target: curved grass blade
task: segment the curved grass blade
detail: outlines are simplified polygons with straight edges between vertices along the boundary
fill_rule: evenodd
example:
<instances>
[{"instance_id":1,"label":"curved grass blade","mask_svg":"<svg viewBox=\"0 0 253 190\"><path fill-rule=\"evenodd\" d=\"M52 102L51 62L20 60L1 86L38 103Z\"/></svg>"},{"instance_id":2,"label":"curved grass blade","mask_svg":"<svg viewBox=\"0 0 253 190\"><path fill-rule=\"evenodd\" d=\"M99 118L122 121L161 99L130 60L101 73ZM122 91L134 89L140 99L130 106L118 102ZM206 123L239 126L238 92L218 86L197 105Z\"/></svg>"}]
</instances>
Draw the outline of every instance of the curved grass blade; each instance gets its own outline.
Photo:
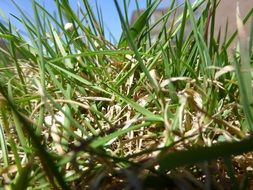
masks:
<instances>
[{"instance_id":1,"label":"curved grass blade","mask_svg":"<svg viewBox=\"0 0 253 190\"><path fill-rule=\"evenodd\" d=\"M166 155L161 157L157 162L160 166L159 170L160 172L164 172L169 170L180 166L189 165L201 162L213 160L220 158L229 157L232 155L234 156L249 152L253 150L253 137L248 138L250 139L245 139L240 142L232 142L221 143L217 145L213 145L212 147L204 147L192 148L188 150L179 151L174 153L170 153Z\"/></svg>"}]
</instances>

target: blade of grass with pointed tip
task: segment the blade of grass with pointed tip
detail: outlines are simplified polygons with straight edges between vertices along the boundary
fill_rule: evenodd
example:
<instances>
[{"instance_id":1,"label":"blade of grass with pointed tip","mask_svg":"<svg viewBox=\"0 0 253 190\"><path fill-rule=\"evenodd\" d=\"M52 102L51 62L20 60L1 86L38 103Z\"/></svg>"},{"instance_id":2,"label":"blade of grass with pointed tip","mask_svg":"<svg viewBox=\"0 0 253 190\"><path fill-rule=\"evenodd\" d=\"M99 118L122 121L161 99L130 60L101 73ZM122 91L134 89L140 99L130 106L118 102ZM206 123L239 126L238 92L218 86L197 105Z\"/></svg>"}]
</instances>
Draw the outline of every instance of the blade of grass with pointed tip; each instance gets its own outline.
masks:
<instances>
[{"instance_id":1,"label":"blade of grass with pointed tip","mask_svg":"<svg viewBox=\"0 0 253 190\"><path fill-rule=\"evenodd\" d=\"M160 3L160 1L156 1L152 4L142 13L140 15L136 20L134 24L130 27L129 32L130 37L131 35L132 40L135 40L138 35L140 35L143 30L147 24L148 20L150 16L154 11L156 8ZM118 45L119 47L123 47L127 45L128 39L127 34L126 34L123 32L119 42ZM121 22L124 22L122 19ZM122 23L123 25L125 24L123 23ZM123 16L122 17L123 19Z\"/></svg>"},{"instance_id":2,"label":"blade of grass with pointed tip","mask_svg":"<svg viewBox=\"0 0 253 190\"><path fill-rule=\"evenodd\" d=\"M248 124L249 130L253 131L253 98L252 100L253 94L252 79L250 59L249 50L249 44L243 23L241 19L240 18L238 4L237 7L237 25L239 38L240 52L240 58L241 58L240 62L235 57L235 68L238 80L238 84L240 91L240 97L243 108L246 118Z\"/></svg>"},{"instance_id":3,"label":"blade of grass with pointed tip","mask_svg":"<svg viewBox=\"0 0 253 190\"><path fill-rule=\"evenodd\" d=\"M195 6L191 4L189 0L186 0L189 12L189 15L192 26L192 30L194 35L194 39L196 42L198 49L198 50L202 63L200 66L200 68L204 77L212 78L213 73L210 70L206 70L206 68L212 65L212 64L207 46L205 43L204 38L203 40L203 35L201 34L196 22L195 17L194 19L194 14L192 6Z\"/></svg>"},{"instance_id":4,"label":"blade of grass with pointed tip","mask_svg":"<svg viewBox=\"0 0 253 190\"><path fill-rule=\"evenodd\" d=\"M238 33L238 30L236 30L230 37L227 41L225 45L224 46L226 50L229 46L230 48L230 46L235 39ZM247 23L247 22L251 17L252 19L253 11L253 7L247 14L244 18L243 20L243 24Z\"/></svg>"}]
</instances>

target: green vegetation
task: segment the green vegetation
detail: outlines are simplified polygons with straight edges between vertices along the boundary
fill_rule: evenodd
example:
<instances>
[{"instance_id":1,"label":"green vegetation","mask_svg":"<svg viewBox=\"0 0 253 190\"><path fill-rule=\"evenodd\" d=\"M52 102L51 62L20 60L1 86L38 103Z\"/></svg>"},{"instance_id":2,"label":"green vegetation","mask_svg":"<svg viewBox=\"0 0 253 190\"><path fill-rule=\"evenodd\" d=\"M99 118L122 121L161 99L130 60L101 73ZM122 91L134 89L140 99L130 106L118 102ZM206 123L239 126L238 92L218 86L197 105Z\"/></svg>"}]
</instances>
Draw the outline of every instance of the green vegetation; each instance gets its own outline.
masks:
<instances>
[{"instance_id":1,"label":"green vegetation","mask_svg":"<svg viewBox=\"0 0 253 190\"><path fill-rule=\"evenodd\" d=\"M0 186L10 189L168 189L233 189L245 189L253 184L252 163L253 137L250 135L253 129L253 100L251 67L253 60L253 23L251 29L251 35L245 35L243 23L252 18L253 8L244 19L237 17L238 31L224 39L214 33L215 22L214 15L219 2L215 0L200 0L193 4L186 0L182 14L174 19L170 26L166 26L167 20L173 17L179 6L172 0L168 10L158 22L152 25L148 21L160 2L147 0L147 9L141 13L133 25L129 26L127 11L128 1L124 0L124 8L120 9L118 1L114 1L122 23L123 33L118 43L114 44L105 39L104 32L103 17L99 7L95 10L89 4L87 0L83 0L81 8L76 13L70 6L67 0L55 0L57 11L53 15L37 2L33 0L34 20L28 17L13 0L11 1L20 11L21 16L13 15L24 27L29 39L18 33L12 23L7 20L8 25L0 24L0 37L6 41L7 49L1 48L0 55L0 141L1 147ZM163 26L156 41L151 43L152 28L158 25ZM204 6L202 16L196 20L193 12ZM238 48L231 53L231 45L237 42L236 37L239 37ZM191 23L192 31L185 36L186 24Z\"/></svg>"}]
</instances>

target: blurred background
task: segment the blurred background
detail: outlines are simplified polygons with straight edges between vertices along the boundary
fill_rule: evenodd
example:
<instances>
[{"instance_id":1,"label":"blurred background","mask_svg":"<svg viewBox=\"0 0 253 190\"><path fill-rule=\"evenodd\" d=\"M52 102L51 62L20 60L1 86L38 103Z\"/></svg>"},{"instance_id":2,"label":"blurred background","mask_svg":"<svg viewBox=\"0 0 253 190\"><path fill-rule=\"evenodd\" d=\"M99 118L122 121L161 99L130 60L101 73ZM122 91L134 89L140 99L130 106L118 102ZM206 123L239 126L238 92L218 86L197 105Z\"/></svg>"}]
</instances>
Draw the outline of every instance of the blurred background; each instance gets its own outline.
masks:
<instances>
[{"instance_id":1,"label":"blurred background","mask_svg":"<svg viewBox=\"0 0 253 190\"><path fill-rule=\"evenodd\" d=\"M107 39L115 43L119 40L122 31L120 22L117 11L114 4L113 0L88 0L94 10L100 9L104 20L105 31L105 35ZM8 19L17 26L21 33L25 34L22 25L13 15L20 16L18 9L14 6L13 2L18 4L22 10L25 10L27 14L33 18L32 0L24 0L20 1L14 0L0 0L0 22L6 24ZM236 5L237 0L221 0L216 14L216 35L220 29L222 34L226 27L226 23L228 23L228 34L231 34L236 28ZM147 0L129 0L128 9L128 15L131 15L130 18L127 18L130 23L134 23L135 20L140 13L145 9ZM165 14L171 2L170 0L162 0L160 5L157 10L153 15L149 21L154 23L164 14ZM253 4L253 0L239 0L240 11L243 18L247 13L248 13ZM48 11L52 13L56 10L54 0L42 0L38 2L40 2ZM177 0L179 7L176 14L179 15L183 10L183 5L186 0ZM80 5L79 1L73 1L71 0L70 3L73 8L78 11ZM158 26L151 32L155 39L160 28ZM198 17L201 16L201 10L195 12L197 18ZM123 11L123 0L118 1ZM247 28L249 29L250 24L247 24ZM168 22L168 27L170 24ZM191 2L195 2L194 0Z\"/></svg>"}]
</instances>

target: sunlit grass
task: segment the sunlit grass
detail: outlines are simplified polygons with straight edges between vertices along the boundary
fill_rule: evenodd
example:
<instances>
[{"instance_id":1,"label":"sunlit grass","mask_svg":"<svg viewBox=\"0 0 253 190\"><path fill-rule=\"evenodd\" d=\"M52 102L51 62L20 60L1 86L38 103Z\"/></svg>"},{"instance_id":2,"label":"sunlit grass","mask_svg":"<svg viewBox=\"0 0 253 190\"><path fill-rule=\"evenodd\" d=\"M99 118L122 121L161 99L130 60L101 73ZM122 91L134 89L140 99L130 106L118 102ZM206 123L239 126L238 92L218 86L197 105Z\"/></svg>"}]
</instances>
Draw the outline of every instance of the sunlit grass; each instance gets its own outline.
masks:
<instances>
[{"instance_id":1,"label":"sunlit grass","mask_svg":"<svg viewBox=\"0 0 253 190\"><path fill-rule=\"evenodd\" d=\"M239 41L238 48L231 53L231 42L235 43L237 32L223 40L214 32L215 22L214 15L218 2L200 0L192 4L187 0L181 6L172 1L161 19L154 24L148 22L161 1L147 1L147 7L132 25L128 24L131 15L127 15L128 1L124 1L124 6L120 7L118 1L114 1L122 24L123 34L116 44L106 40L102 13L100 8L93 9L87 1L83 1L77 13L72 9L67 0L55 0L56 13L51 14L35 0L31 2L33 6L33 20L19 6L17 1L11 1L20 10L20 15L13 15L23 26L28 37L21 36L7 19L8 25L0 24L0 37L5 40L7 48L1 48L0 55L0 132L1 154L0 178L2 187L13 189L129 189L159 189L172 188L181 189L189 187L200 189L222 188L228 182L231 188L244 188L252 178L248 169L250 164L239 165L250 161L253 141L251 136L252 128L252 88L251 79L252 49L252 37L247 40L249 35L245 33L243 24L252 17L252 9L243 20L238 14L237 20ZM162 27L157 39L152 41L152 30L158 25ZM196 18L194 14L196 10L202 10L202 17ZM177 17L173 17L180 6L183 11ZM191 31L185 35L186 27L191 24ZM167 23L170 18L173 20L169 27Z\"/></svg>"}]
</instances>

